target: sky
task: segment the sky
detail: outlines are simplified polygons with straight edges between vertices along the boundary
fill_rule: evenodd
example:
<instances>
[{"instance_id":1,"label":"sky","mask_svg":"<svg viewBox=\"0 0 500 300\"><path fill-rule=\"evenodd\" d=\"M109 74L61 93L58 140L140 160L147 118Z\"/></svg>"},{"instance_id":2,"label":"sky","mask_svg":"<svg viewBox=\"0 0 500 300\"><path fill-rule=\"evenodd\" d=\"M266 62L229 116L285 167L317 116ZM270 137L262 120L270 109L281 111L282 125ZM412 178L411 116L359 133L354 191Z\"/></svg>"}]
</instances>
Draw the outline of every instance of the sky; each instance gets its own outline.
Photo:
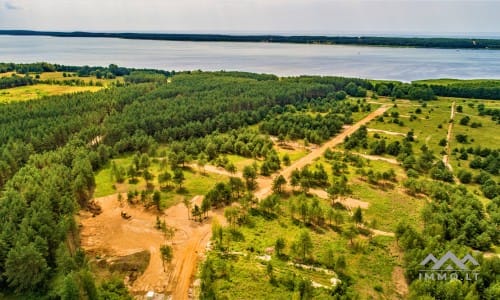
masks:
<instances>
[{"instance_id":1,"label":"sky","mask_svg":"<svg viewBox=\"0 0 500 300\"><path fill-rule=\"evenodd\" d=\"M477 0L462 1L456 0L278 0L76 0L0 0L0 29L22 29L64 31L157 32L225 33L323 34L376 34L443 35L484 35L500 36L500 0L487 1Z\"/></svg>"}]
</instances>

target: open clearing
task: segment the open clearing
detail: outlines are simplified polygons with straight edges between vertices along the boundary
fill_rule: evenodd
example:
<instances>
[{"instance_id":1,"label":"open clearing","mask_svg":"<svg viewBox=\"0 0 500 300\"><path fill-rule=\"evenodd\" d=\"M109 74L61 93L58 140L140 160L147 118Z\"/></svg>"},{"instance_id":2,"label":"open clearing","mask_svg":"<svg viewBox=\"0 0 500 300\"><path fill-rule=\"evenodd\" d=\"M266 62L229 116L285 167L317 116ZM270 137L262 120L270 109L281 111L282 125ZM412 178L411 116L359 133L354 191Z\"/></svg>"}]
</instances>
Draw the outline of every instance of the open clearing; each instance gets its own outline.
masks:
<instances>
[{"instance_id":1,"label":"open clearing","mask_svg":"<svg viewBox=\"0 0 500 300\"><path fill-rule=\"evenodd\" d=\"M140 206L129 206L124 202L122 207L117 200L117 194L109 196L95 199L102 209L102 213L94 217L88 213L82 212L81 221L82 226L81 230L82 246L87 252L95 256L123 256L143 250L150 250L151 257L148 267L129 287L132 293L136 295L143 295L147 291L153 290L157 292L172 294L173 299L188 299L189 286L196 270L196 266L199 256L203 255L206 245L210 239L211 227L211 219L216 218L223 224L222 211L209 212L209 218L201 224L192 220L188 220L187 209L182 203L167 209L164 214L160 214L155 210L147 210ZM176 231L172 243L174 251L174 257L172 262L164 273L159 251L160 246L166 242L162 233L154 227L157 215L169 226L174 227ZM127 220L121 217L122 211L130 215L131 219ZM195 197L194 202L199 205L203 197Z\"/></svg>"},{"instance_id":2,"label":"open clearing","mask_svg":"<svg viewBox=\"0 0 500 300\"><path fill-rule=\"evenodd\" d=\"M0 90L0 103L8 103L16 101L25 101L40 98L45 96L49 96L89 91L93 92L101 90L104 87L94 86L75 86L51 84L36 84L36 85L16 87L15 88L3 89Z\"/></svg>"}]
</instances>

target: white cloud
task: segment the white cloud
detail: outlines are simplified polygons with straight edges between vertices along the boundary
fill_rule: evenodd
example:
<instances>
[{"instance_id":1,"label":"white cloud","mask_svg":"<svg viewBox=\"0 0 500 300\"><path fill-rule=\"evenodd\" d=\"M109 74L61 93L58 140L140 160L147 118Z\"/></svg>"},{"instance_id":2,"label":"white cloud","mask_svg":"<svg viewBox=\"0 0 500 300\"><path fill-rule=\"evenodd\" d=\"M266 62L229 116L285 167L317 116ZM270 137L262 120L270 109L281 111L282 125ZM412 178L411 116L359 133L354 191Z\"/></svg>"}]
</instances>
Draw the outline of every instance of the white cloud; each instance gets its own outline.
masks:
<instances>
[{"instance_id":1,"label":"white cloud","mask_svg":"<svg viewBox=\"0 0 500 300\"><path fill-rule=\"evenodd\" d=\"M428 0L411 1L407 0L223 0L58 0L43 1L35 0L9 0L3 2L6 9L8 3L13 7L22 7L22 10L11 10L0 9L0 28L12 28L58 30L132 31L194 32L319 33L329 34L346 33L406 32L411 33L446 32L462 33L473 32L500 32L500 18L496 15L500 9L500 1Z\"/></svg>"},{"instance_id":2,"label":"white cloud","mask_svg":"<svg viewBox=\"0 0 500 300\"><path fill-rule=\"evenodd\" d=\"M5 4L4 5L5 9L10 10L17 10L22 9L21 7L11 2L7 1L3 3Z\"/></svg>"}]
</instances>

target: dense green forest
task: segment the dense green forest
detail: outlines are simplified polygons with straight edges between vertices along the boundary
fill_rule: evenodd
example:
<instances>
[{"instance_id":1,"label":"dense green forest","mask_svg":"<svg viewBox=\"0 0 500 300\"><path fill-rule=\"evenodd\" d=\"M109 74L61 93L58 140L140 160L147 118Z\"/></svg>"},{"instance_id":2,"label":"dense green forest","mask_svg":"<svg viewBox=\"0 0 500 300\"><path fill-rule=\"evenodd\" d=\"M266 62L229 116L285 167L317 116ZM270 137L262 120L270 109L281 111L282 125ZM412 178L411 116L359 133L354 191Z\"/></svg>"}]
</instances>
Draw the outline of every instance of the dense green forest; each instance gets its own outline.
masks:
<instances>
[{"instance_id":1,"label":"dense green forest","mask_svg":"<svg viewBox=\"0 0 500 300\"><path fill-rule=\"evenodd\" d=\"M80 77L94 75L98 78L114 78L118 76L124 76L137 71L145 71L151 74L162 74L166 76L170 75L169 71L146 69L139 69L120 67L114 64L110 64L108 67L94 66L70 66L57 64L45 63L6 63L0 62L0 73L12 72L16 72L20 74L38 73L47 72L74 72Z\"/></svg>"},{"instance_id":2,"label":"dense green forest","mask_svg":"<svg viewBox=\"0 0 500 300\"><path fill-rule=\"evenodd\" d=\"M204 156L211 161L229 153L263 160L259 170L249 166L243 170L246 189L252 190L257 173L266 176L280 168L286 161L277 155L267 134L276 135L280 140L303 139L313 143L321 143L340 132L344 125L353 123L353 113L371 111L371 105L365 102L348 100L347 95L364 98L370 90L379 95L430 101L436 97L431 88L406 84L373 84L366 80L335 77L318 77L308 76L287 78L238 72L186 72L173 75L169 72L127 69L112 65L107 68L93 67L69 67L46 64L0 64L0 71L26 73L58 70L86 74L99 71L108 76L125 76L125 83L98 92L46 97L41 99L0 105L0 220L0 296L16 294L35 299L127 299L125 287L120 281L96 282L84 253L80 248L74 216L78 210L88 208L95 186L94 174L114 157L128 153L147 153L154 157L159 144L168 145L171 151L168 158L175 175L180 166L196 157ZM367 128L363 127L344 141L347 149L369 148L375 154L390 154L401 160L409 178L405 183L408 189L416 194L429 196L432 201L426 204L423 217L425 223L423 230L402 222L396 235L405 254L405 265L413 293L418 296L453 299L442 295L472 296L472 299L493 299L499 295L499 259L481 261L482 281L473 285L468 283L449 283L422 284L415 276L416 264L430 251L437 255L445 245L461 254L469 249L488 250L499 243L499 187L492 176L498 175L498 150L472 150L477 159L472 167L483 170L482 175L474 179L487 190L485 197L493 199L486 209L477 198L462 187L450 183L448 171L427 148L421 149L421 154L416 156L411 133L401 140L382 145L381 141L369 144ZM329 187L332 194L345 192L334 188L347 185L343 176L330 181L322 165L313 169L304 168L291 175L304 190L314 187ZM207 196L212 206L221 206L241 198L242 182L218 183ZM207 299L212 299L209 281L216 276L210 261L202 269L202 287ZM264 215L272 210L280 199L275 195L261 202L258 213ZM282 284L291 289L308 289L308 281L301 279L283 279ZM364 174L378 180L394 180L394 170L378 174ZM329 292L331 296L349 299L346 285ZM342 175L335 154L325 154L336 170ZM322 224L326 221L317 214L309 218L307 223ZM274 190L279 195L282 181L275 181Z\"/></svg>"},{"instance_id":3,"label":"dense green forest","mask_svg":"<svg viewBox=\"0 0 500 300\"><path fill-rule=\"evenodd\" d=\"M2 186L0 213L4 221L0 234L0 290L54 298L61 297L75 288L88 298L93 299L107 286L95 287L82 253L68 245L77 244L73 214L79 209L87 206L94 187L93 173L116 154L133 151L149 152L159 142L170 143L181 141L179 145L190 154L242 151L245 155L248 150L223 148L213 150L205 137L216 132L220 134L254 124L264 119L272 112L289 105L297 105L338 92L349 83L369 85L366 81L337 78L292 78L279 81L273 76L239 73L200 73L177 74L170 84L162 73L138 73L124 86L107 89L99 92L49 97L34 101L12 103L0 106L1 141L0 182ZM18 67L38 72L38 65ZM97 146L91 142L97 137L102 137L103 142ZM11 71L12 67L7 66L4 71ZM268 155L261 151L255 155Z\"/></svg>"},{"instance_id":4,"label":"dense green forest","mask_svg":"<svg viewBox=\"0 0 500 300\"><path fill-rule=\"evenodd\" d=\"M465 82L456 81L449 84L434 84L422 85L422 86L431 88L435 95L441 96L454 97L474 98L483 99L500 99L500 82L496 81L480 80L482 81L470 81L472 82L464 81ZM413 84L419 85L418 82Z\"/></svg>"},{"instance_id":5,"label":"dense green forest","mask_svg":"<svg viewBox=\"0 0 500 300\"><path fill-rule=\"evenodd\" d=\"M41 31L19 30L0 30L0 34L13 35L22 35L35 36L33 35L64 37L91 37L114 38L133 39L156 40L191 41L197 41L202 42L206 41L227 42L262 42L285 43L299 43L334 44L388 46L407 47L438 48L445 48L500 49L500 40L496 39L450 38L431 38L409 37L386 37L366 36L360 37L338 36L291 36L269 35L231 35L209 34L175 34L153 33L108 33L86 32L57 32Z\"/></svg>"}]
</instances>

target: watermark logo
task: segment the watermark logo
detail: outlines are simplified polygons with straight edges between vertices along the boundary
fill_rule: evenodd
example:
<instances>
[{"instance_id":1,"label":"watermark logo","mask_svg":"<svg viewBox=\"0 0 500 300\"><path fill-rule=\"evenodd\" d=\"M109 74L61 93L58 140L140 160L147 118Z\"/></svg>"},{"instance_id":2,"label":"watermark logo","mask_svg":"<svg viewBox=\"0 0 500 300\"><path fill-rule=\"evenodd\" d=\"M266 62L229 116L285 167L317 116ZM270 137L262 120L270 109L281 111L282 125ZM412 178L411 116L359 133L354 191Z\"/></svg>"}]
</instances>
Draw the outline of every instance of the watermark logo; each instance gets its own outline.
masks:
<instances>
[{"instance_id":1,"label":"watermark logo","mask_svg":"<svg viewBox=\"0 0 500 300\"><path fill-rule=\"evenodd\" d=\"M479 266L479 263L469 254L468 254L460 260L453 252L449 251L438 260L433 254L429 254L420 264L422 268L419 272L419 279L424 280L433 280L440 281L451 280L474 281L478 279L479 271L474 271L469 269L466 264L469 263L474 266Z\"/></svg>"}]
</instances>

